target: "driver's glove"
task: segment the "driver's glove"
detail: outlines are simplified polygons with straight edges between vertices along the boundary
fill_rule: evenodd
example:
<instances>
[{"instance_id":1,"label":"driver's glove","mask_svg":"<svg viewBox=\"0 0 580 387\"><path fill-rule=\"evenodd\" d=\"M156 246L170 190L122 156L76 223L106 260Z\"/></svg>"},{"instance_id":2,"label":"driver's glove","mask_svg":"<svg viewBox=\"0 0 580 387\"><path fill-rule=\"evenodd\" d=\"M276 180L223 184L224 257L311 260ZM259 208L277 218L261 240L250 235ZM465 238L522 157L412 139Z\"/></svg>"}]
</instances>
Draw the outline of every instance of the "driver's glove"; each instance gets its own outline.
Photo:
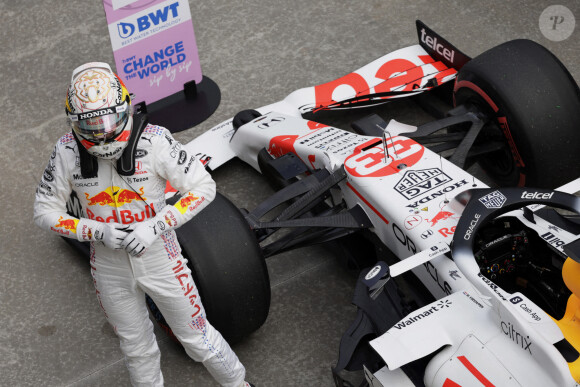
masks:
<instances>
[{"instance_id":1,"label":"driver's glove","mask_svg":"<svg viewBox=\"0 0 580 387\"><path fill-rule=\"evenodd\" d=\"M121 245L130 255L139 256L162 234L175 229L187 221L179 210L175 207L171 205L167 205L161 210L151 219L141 222L131 224L132 232L127 235Z\"/></svg>"},{"instance_id":2,"label":"driver's glove","mask_svg":"<svg viewBox=\"0 0 580 387\"><path fill-rule=\"evenodd\" d=\"M121 244L125 239L127 235L131 230L129 226L116 223L105 223L85 218L81 218L77 225L77 239L82 242L91 241L95 241L102 242L107 247L111 249L119 249L123 248Z\"/></svg>"},{"instance_id":3,"label":"driver's glove","mask_svg":"<svg viewBox=\"0 0 580 387\"><path fill-rule=\"evenodd\" d=\"M127 251L131 256L139 256L166 230L159 228L164 226L164 222L160 222L155 218L146 221L132 224L133 231L127 235L121 243L121 247Z\"/></svg>"}]
</instances>

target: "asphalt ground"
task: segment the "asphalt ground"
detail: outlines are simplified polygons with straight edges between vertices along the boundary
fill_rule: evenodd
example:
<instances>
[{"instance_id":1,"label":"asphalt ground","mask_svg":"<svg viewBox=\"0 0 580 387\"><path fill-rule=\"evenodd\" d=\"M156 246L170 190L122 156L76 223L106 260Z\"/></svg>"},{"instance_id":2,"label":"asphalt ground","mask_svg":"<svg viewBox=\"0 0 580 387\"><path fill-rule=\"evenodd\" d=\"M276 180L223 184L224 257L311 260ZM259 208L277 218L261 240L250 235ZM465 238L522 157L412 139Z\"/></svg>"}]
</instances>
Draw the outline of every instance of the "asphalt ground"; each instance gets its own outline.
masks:
<instances>
[{"instance_id":1,"label":"asphalt ground","mask_svg":"<svg viewBox=\"0 0 580 387\"><path fill-rule=\"evenodd\" d=\"M130 382L116 338L97 304L87 261L56 235L39 229L31 222L34 192L56 140L68 130L63 110L64 95L73 68L87 61L114 62L102 4L99 0L72 2L58 1L0 0L0 50L0 130L2 137L0 144L0 214L0 386L125 386ZM279 100L294 90L336 79L389 52L417 43L415 20L420 19L472 57L509 39L528 38L546 46L565 64L576 81L580 82L580 3L576 0L559 1L577 18L575 31L564 41L551 41L543 35L539 20L550 1L428 1L382 0L340 1L250 1L203 0L190 2L203 73L216 82L221 91L221 102L216 112L202 124L174 136L184 144L241 110L263 106ZM333 386L330 368L336 362L340 337L356 314L350 301L357 274L340 264L335 255L321 245L275 256L267 261L272 287L271 311L264 327L233 347L247 369L247 379L259 386ZM253 169L234 159L213 173L219 190L241 208L252 208L273 191ZM183 350L156 327L162 355L162 368L167 386L215 386L206 370L188 358ZM381 113L414 125L426 119L411 102L389 104ZM351 114L340 114L335 124L347 127Z\"/></svg>"}]
</instances>

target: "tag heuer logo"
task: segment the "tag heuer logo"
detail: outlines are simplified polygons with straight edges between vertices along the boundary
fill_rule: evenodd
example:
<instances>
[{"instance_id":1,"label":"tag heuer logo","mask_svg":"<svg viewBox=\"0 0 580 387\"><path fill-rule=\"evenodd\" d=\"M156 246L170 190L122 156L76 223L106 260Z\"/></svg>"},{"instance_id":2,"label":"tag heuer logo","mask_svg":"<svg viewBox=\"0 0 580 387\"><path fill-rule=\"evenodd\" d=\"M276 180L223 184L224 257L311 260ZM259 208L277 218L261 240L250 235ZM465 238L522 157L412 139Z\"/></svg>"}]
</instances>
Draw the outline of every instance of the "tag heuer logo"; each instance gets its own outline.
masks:
<instances>
[{"instance_id":1,"label":"tag heuer logo","mask_svg":"<svg viewBox=\"0 0 580 387\"><path fill-rule=\"evenodd\" d=\"M480 198L479 200L486 208L491 209L498 209L502 207L508 199L499 191L494 191Z\"/></svg>"},{"instance_id":2,"label":"tag heuer logo","mask_svg":"<svg viewBox=\"0 0 580 387\"><path fill-rule=\"evenodd\" d=\"M430 168L432 169L416 170L407 171L395 186L395 190L407 199L410 200L423 194L452 180L450 177L437 168Z\"/></svg>"}]
</instances>

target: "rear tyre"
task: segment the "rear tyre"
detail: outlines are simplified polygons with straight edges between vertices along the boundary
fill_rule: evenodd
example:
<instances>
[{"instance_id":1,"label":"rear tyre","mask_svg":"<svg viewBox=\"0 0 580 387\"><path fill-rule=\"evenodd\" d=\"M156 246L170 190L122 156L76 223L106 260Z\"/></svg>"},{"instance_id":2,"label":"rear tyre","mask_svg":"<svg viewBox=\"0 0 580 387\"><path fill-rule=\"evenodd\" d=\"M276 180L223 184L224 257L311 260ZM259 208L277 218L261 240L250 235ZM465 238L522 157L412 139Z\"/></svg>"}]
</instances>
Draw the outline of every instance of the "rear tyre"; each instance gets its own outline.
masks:
<instances>
[{"instance_id":1,"label":"rear tyre","mask_svg":"<svg viewBox=\"0 0 580 387\"><path fill-rule=\"evenodd\" d=\"M470 61L459 71L454 90L455 104L474 103L496 123L499 130L489 126L482 131L480 141L501 139L505 145L504 149L486 156L479 160L482 167L500 186L524 185L545 188L555 188L580 176L580 92L577 84L562 63L549 51L537 43L527 40L514 40L490 49Z\"/></svg>"},{"instance_id":2,"label":"rear tyre","mask_svg":"<svg viewBox=\"0 0 580 387\"><path fill-rule=\"evenodd\" d=\"M266 264L257 241L239 209L222 195L218 193L213 201L195 217L176 231L182 250L183 256L188 259L188 266L191 270L209 321L229 343L234 343L249 335L263 325L268 315L270 303L270 284ZM147 296L148 306L161 327L171 336L173 335L170 328L152 300Z\"/></svg>"}]
</instances>

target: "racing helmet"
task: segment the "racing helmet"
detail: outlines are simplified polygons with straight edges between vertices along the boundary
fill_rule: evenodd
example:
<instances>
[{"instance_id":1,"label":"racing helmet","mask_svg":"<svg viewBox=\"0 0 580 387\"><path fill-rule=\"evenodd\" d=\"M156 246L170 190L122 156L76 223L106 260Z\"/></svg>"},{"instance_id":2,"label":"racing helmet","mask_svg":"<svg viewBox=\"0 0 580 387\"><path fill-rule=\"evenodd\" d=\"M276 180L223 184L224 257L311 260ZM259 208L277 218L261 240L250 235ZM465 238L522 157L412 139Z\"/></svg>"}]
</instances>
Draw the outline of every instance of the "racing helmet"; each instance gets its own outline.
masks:
<instances>
[{"instance_id":1,"label":"racing helmet","mask_svg":"<svg viewBox=\"0 0 580 387\"><path fill-rule=\"evenodd\" d=\"M73 130L79 141L91 155L105 159L118 159L129 142L132 125L132 113L131 98L125 86L119 77L113 72L108 64L100 62L90 62L78 67L73 71L65 102L66 113Z\"/></svg>"}]
</instances>

